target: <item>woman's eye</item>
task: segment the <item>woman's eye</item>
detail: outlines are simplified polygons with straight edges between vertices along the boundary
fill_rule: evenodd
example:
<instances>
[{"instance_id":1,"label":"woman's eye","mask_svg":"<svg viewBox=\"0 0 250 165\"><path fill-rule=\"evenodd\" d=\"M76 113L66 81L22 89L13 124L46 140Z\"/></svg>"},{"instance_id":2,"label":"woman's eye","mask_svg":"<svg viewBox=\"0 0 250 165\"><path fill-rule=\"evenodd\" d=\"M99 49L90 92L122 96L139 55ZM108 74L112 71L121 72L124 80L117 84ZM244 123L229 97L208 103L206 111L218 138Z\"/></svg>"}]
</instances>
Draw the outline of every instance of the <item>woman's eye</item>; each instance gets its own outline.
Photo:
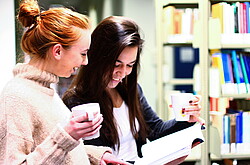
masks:
<instances>
[{"instance_id":1,"label":"woman's eye","mask_svg":"<svg viewBox=\"0 0 250 165\"><path fill-rule=\"evenodd\" d=\"M129 67L133 67L133 65L126 65Z\"/></svg>"}]
</instances>

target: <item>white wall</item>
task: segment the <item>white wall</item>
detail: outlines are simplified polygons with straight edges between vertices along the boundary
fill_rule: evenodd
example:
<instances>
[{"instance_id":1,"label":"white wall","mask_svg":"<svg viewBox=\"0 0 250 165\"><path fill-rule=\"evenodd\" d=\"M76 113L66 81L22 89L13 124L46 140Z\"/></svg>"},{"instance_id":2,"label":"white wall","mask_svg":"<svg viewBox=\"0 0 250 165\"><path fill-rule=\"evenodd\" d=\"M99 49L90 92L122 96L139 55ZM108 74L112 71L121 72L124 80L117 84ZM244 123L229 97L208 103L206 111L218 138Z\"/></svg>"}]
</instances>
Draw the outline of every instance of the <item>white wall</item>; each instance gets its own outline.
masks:
<instances>
[{"instance_id":1,"label":"white wall","mask_svg":"<svg viewBox=\"0 0 250 165\"><path fill-rule=\"evenodd\" d=\"M1 23L0 28L0 78L0 92L8 80L12 77L12 70L15 64L16 51L15 46L15 15L14 4L14 0L0 0L0 19Z\"/></svg>"},{"instance_id":2,"label":"white wall","mask_svg":"<svg viewBox=\"0 0 250 165\"><path fill-rule=\"evenodd\" d=\"M125 0L123 1L124 5L124 9L123 11L125 16L129 17L136 21L140 27L144 35L144 37L143 37L145 41L143 50L141 58L141 71L139 77L139 82L143 88L144 94L146 97L149 103L155 111L156 109L156 100L157 96L156 85L156 42L155 35L156 37L155 30L155 13L154 0Z\"/></svg>"}]
</instances>

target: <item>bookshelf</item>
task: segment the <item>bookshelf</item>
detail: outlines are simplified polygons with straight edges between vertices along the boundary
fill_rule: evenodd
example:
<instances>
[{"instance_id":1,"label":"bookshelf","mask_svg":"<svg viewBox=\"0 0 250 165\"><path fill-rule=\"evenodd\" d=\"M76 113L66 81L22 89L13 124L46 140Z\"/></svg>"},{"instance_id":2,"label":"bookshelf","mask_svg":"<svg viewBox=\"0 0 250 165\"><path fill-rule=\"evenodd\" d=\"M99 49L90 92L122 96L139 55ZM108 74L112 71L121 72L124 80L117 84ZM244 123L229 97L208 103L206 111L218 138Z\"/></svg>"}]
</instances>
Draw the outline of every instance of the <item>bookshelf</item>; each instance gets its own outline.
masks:
<instances>
[{"instance_id":1,"label":"bookshelf","mask_svg":"<svg viewBox=\"0 0 250 165\"><path fill-rule=\"evenodd\" d=\"M220 30L220 25L218 20L212 18L212 5L221 2L232 4L238 2L250 2L247 0L242 1L228 0L161 0L155 0L156 14L156 38L157 60L157 92L158 96L157 103L157 112L161 118L168 119L169 115L165 110L166 104L166 91L172 89L171 86L178 84L190 84L195 85L196 81L193 79L174 79L170 70L172 66L170 64L167 69L165 69L164 56L168 55L168 60L171 61L173 53L171 47L178 46L183 47L188 46L200 49L199 50L199 67L200 73L199 83L200 89L198 92L202 97L202 112L201 117L206 120L207 128L204 134L206 141L198 151L201 154L194 154L194 157L190 156L190 158L185 161L194 161L200 164L211 164L212 161L227 159L231 159L235 161L240 160L250 159L250 153L232 153L222 154L220 148L221 144L220 140L223 136L213 124L211 118L214 114L210 113L210 83L209 85L210 77L209 73L211 66L211 57L210 52L215 49L250 49L250 33L240 34L222 34ZM192 39L186 39L186 35L176 34L166 35L166 25L164 25L164 9L169 6L173 6L176 8L197 8L199 13L198 18L194 25L194 31L192 35ZM222 94L221 91L217 91L219 93L217 97L221 98L236 99L243 99L250 98L250 93L238 94ZM169 74L170 76L166 82L165 74Z\"/></svg>"}]
</instances>

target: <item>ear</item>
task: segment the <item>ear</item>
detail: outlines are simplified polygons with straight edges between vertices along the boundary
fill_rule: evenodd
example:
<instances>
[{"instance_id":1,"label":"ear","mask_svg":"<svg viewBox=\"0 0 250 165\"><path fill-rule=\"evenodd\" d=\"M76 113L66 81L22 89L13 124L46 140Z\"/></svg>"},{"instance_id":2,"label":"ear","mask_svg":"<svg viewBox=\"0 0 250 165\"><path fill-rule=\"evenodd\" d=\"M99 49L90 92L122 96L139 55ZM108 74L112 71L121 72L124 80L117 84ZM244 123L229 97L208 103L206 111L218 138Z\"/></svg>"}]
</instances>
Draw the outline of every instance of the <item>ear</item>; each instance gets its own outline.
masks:
<instances>
[{"instance_id":1,"label":"ear","mask_svg":"<svg viewBox=\"0 0 250 165\"><path fill-rule=\"evenodd\" d=\"M52 49L52 53L53 57L57 60L60 60L62 56L62 45L61 44L57 44L53 46Z\"/></svg>"}]
</instances>

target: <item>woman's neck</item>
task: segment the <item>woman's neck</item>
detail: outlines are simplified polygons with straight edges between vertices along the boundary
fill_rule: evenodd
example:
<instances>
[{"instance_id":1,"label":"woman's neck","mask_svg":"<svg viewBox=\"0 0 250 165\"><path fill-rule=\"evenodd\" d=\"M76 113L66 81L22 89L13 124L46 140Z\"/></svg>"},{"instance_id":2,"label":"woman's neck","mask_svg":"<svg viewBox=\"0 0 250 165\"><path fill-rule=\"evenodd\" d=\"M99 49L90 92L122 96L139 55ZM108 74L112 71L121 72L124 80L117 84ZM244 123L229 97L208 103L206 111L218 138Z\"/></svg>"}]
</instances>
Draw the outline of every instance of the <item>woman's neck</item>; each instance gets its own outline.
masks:
<instances>
[{"instance_id":1,"label":"woman's neck","mask_svg":"<svg viewBox=\"0 0 250 165\"><path fill-rule=\"evenodd\" d=\"M107 88L107 92L110 94L112 102L115 108L117 108L121 107L121 106L123 102L123 100L121 96L118 91L114 88Z\"/></svg>"}]
</instances>

